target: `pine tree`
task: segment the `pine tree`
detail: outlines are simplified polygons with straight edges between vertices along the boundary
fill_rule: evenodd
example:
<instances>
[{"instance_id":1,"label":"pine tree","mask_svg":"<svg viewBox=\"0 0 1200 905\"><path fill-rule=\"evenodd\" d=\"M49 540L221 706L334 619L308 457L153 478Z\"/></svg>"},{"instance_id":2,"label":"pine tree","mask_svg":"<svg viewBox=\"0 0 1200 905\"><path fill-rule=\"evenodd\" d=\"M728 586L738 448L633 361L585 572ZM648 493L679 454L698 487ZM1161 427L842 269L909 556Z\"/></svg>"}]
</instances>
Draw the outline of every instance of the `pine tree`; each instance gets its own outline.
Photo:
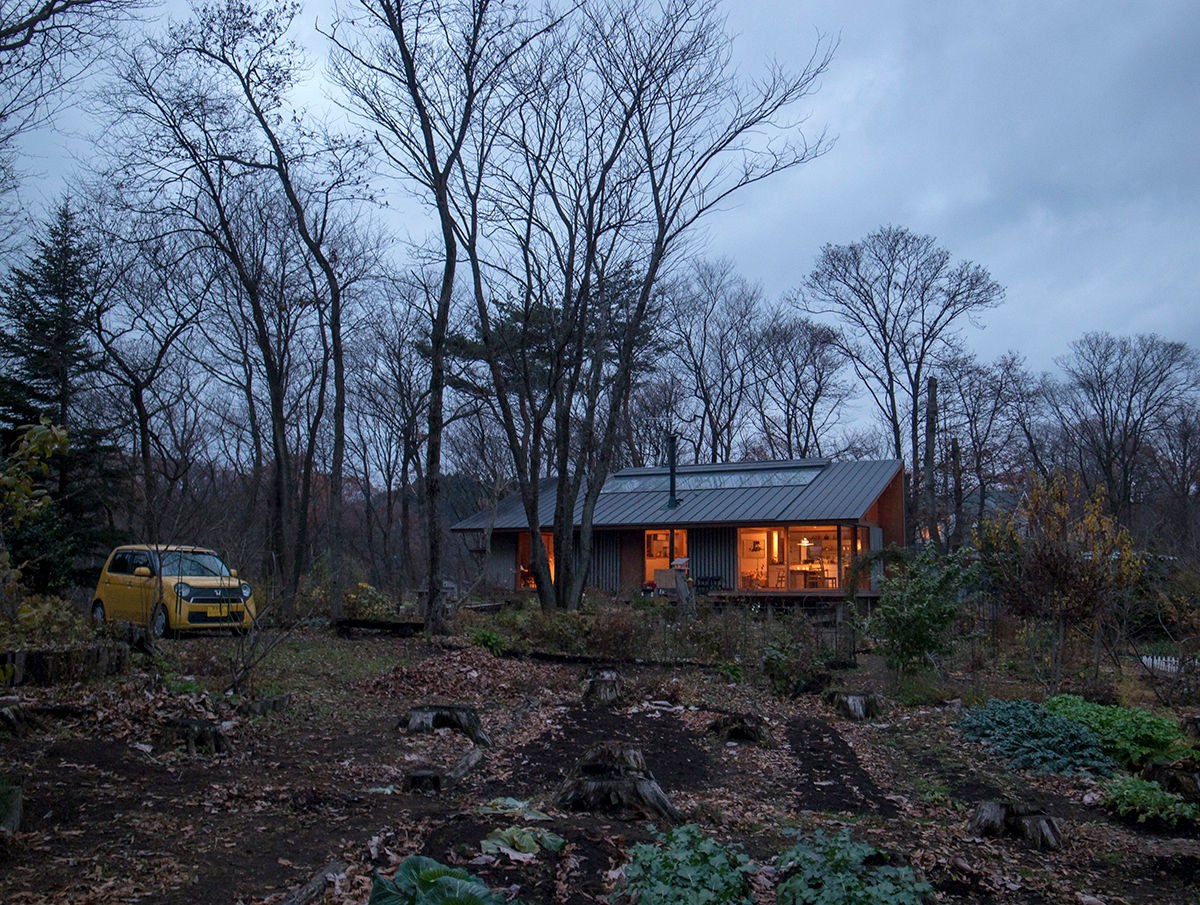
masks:
<instances>
[{"instance_id":1,"label":"pine tree","mask_svg":"<svg viewBox=\"0 0 1200 905\"><path fill-rule=\"evenodd\" d=\"M95 254L86 241L78 218L67 199L59 206L44 238L34 239L36 252L28 257L25 267L14 267L0 297L0 356L5 366L0 379L0 422L7 433L45 419L68 430L78 427L76 402L87 374L95 369L95 355L88 340L88 323L93 301L92 285L95 277Z\"/></svg>"},{"instance_id":2,"label":"pine tree","mask_svg":"<svg viewBox=\"0 0 1200 905\"><path fill-rule=\"evenodd\" d=\"M60 204L23 266L14 266L0 290L0 438L7 456L27 426L44 421L66 429L70 448L50 462L44 486L53 501L8 538L16 562L26 562L25 575L31 590L42 592L89 580L91 576L75 573L81 556L100 553L113 540L109 513L114 495L119 494L113 449L102 426L94 423L85 406L98 358L89 336L99 270L97 255L68 199Z\"/></svg>"}]
</instances>

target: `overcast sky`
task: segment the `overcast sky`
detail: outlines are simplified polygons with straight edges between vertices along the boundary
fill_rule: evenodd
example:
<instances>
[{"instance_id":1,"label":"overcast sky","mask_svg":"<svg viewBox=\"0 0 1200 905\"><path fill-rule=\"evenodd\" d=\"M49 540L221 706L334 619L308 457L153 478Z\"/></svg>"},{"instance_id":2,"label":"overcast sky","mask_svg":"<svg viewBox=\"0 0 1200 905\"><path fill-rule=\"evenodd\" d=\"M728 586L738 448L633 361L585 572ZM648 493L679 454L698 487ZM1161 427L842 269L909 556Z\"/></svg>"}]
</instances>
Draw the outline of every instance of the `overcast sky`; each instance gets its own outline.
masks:
<instances>
[{"instance_id":1,"label":"overcast sky","mask_svg":"<svg viewBox=\"0 0 1200 905\"><path fill-rule=\"evenodd\" d=\"M1007 290L1007 300L967 342L986 359L1015 348L1037 369L1046 368L1082 333L1093 328L1124 334L1150 332L1200 345L1200 2L1139 2L791 2L758 0L727 6L745 69L763 57L798 58L811 49L815 31L841 36L837 55L813 104L812 125L826 124L837 143L826 156L748 194L711 225L710 251L727 256L775 296L798 283L824 243L848 244L888 222L935 236L953 256L982 263Z\"/></svg>"},{"instance_id":2,"label":"overcast sky","mask_svg":"<svg viewBox=\"0 0 1200 905\"><path fill-rule=\"evenodd\" d=\"M1034 369L1050 368L1071 341L1090 328L1120 333L1153 332L1200 346L1200 177L1200 2L1124 2L931 2L729 0L727 7L739 65L748 76L760 71L768 56L802 65L820 32L840 40L836 56L812 104L811 128L827 127L836 142L823 158L747 191L708 221L708 255L731 257L738 269L776 298L799 283L824 243L849 243L888 223L933 235L953 255L983 264L1007 290L1007 303L987 316L984 332L970 331L966 343L986 359L1012 348L1025 354ZM42 134L30 147L44 176L23 193L34 208L57 199L68 145L64 120L58 133Z\"/></svg>"}]
</instances>

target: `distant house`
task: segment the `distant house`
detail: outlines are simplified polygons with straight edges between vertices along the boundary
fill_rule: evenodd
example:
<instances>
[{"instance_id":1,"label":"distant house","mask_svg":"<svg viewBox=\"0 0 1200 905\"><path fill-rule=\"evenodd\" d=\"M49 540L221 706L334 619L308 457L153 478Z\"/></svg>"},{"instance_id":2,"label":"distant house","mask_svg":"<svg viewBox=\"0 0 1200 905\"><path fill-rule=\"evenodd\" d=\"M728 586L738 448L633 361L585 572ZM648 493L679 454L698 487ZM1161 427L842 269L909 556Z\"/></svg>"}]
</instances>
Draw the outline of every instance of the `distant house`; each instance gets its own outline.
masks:
<instances>
[{"instance_id":1,"label":"distant house","mask_svg":"<svg viewBox=\"0 0 1200 905\"><path fill-rule=\"evenodd\" d=\"M608 477L596 503L589 585L626 597L669 576L671 561L686 559L688 573L698 592L761 597L843 597L852 563L863 552L905 542L903 472L900 460L834 462L823 459L685 466L677 468L675 502L671 499L668 467L627 468ZM522 502L516 495L501 500L494 514L483 511L454 525L452 530L481 537L491 521L491 541L486 563L488 584L505 590L532 586L529 528ZM555 482L550 478L540 488L540 516L544 542L553 559L552 520ZM859 592L872 593L872 576L863 576ZM582 503L574 513L578 526Z\"/></svg>"}]
</instances>

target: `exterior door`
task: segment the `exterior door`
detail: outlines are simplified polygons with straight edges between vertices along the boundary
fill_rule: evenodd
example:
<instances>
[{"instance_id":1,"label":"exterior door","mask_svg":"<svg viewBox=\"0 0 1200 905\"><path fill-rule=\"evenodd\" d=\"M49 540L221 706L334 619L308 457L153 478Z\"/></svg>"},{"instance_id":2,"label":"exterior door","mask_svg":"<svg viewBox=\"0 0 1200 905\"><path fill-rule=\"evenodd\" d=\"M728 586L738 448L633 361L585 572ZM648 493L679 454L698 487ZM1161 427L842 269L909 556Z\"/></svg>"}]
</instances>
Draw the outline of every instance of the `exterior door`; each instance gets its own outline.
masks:
<instances>
[{"instance_id":1,"label":"exterior door","mask_svg":"<svg viewBox=\"0 0 1200 905\"><path fill-rule=\"evenodd\" d=\"M132 576L133 568L130 563L130 551L117 551L108 565L100 591L107 619L111 621L130 621L132 617L130 601L132 593Z\"/></svg>"},{"instance_id":2,"label":"exterior door","mask_svg":"<svg viewBox=\"0 0 1200 905\"><path fill-rule=\"evenodd\" d=\"M158 581L149 551L130 551L131 572L135 573L139 568L148 570L149 575L131 574L129 586L129 605L132 613L130 621L143 625L148 625L155 600L155 593Z\"/></svg>"}]
</instances>

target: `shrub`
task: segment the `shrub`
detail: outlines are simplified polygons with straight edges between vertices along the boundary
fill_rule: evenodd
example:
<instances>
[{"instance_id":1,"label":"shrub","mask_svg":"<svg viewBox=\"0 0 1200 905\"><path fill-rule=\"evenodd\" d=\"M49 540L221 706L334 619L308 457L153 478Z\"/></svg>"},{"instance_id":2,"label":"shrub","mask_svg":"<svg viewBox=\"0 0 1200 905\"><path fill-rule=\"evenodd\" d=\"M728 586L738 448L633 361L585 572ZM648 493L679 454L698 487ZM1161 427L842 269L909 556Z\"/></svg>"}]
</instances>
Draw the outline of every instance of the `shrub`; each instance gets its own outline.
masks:
<instances>
[{"instance_id":1,"label":"shrub","mask_svg":"<svg viewBox=\"0 0 1200 905\"><path fill-rule=\"evenodd\" d=\"M958 726L964 737L984 741L996 752L1009 758L1016 767L1045 773L1068 774L1084 771L1093 771L1105 774L1110 773L1115 763L1104 753L1100 740L1091 730L1072 720L1049 713L1035 703L1026 700L1006 701L991 699L985 706L968 710Z\"/></svg>"},{"instance_id":2,"label":"shrub","mask_svg":"<svg viewBox=\"0 0 1200 905\"><path fill-rule=\"evenodd\" d=\"M928 656L947 653L952 649L949 630L958 615L960 592L974 580L974 569L956 555L944 556L931 547L925 547L912 558L902 573L882 579L880 601L871 617L870 631L882 639L882 648L888 667L902 673L923 666Z\"/></svg>"},{"instance_id":3,"label":"shrub","mask_svg":"<svg viewBox=\"0 0 1200 905\"><path fill-rule=\"evenodd\" d=\"M15 622L0 617L0 647L25 647L39 645L61 645L78 643L91 639L95 634L94 628L87 616L68 602L57 596L31 595L19 606Z\"/></svg>"},{"instance_id":4,"label":"shrub","mask_svg":"<svg viewBox=\"0 0 1200 905\"><path fill-rule=\"evenodd\" d=\"M932 888L929 884L918 881L910 868L887 863L887 858L867 843L852 842L849 830L844 830L832 839L817 830L811 842L802 840L778 858L777 868L785 877L777 889L777 902L781 905L919 905Z\"/></svg>"},{"instance_id":5,"label":"shrub","mask_svg":"<svg viewBox=\"0 0 1200 905\"><path fill-rule=\"evenodd\" d=\"M599 655L615 657L630 656L634 650L640 633L637 620L632 607L625 605L603 605L596 612L589 633L589 650Z\"/></svg>"},{"instance_id":6,"label":"shrub","mask_svg":"<svg viewBox=\"0 0 1200 905\"><path fill-rule=\"evenodd\" d=\"M1160 820L1172 826L1182 822L1200 821L1200 807L1184 801L1178 796L1165 790L1156 782L1126 775L1112 778L1104 785L1104 799L1106 806L1122 816L1136 816L1138 823L1150 820Z\"/></svg>"},{"instance_id":7,"label":"shrub","mask_svg":"<svg viewBox=\"0 0 1200 905\"><path fill-rule=\"evenodd\" d=\"M722 903L753 903L749 891L749 875L755 870L748 857L735 844L727 846L707 836L693 823L659 835L657 844L642 843L633 847L631 862L624 867L624 875L617 885L614 898L624 898L642 905L718 905Z\"/></svg>"},{"instance_id":8,"label":"shrub","mask_svg":"<svg viewBox=\"0 0 1200 905\"><path fill-rule=\"evenodd\" d=\"M1138 768L1156 757L1167 756L1169 750L1182 740L1182 734L1176 721L1156 716L1143 709L1090 703L1075 695L1064 694L1047 699L1043 706L1047 712L1076 721L1095 733L1107 754L1126 766Z\"/></svg>"},{"instance_id":9,"label":"shrub","mask_svg":"<svg viewBox=\"0 0 1200 905\"><path fill-rule=\"evenodd\" d=\"M395 617L397 612L396 602L392 597L369 584L364 582L358 582L353 590L345 592L343 613L348 618L383 620Z\"/></svg>"},{"instance_id":10,"label":"shrub","mask_svg":"<svg viewBox=\"0 0 1200 905\"><path fill-rule=\"evenodd\" d=\"M744 677L744 672L743 668L740 664L733 662L727 662L721 664L717 667L717 671L734 683L738 683L742 681Z\"/></svg>"},{"instance_id":11,"label":"shrub","mask_svg":"<svg viewBox=\"0 0 1200 905\"><path fill-rule=\"evenodd\" d=\"M506 645L505 639L499 634L491 630L485 629L481 629L474 632L472 636L472 643L489 651L495 656L500 656Z\"/></svg>"},{"instance_id":12,"label":"shrub","mask_svg":"<svg viewBox=\"0 0 1200 905\"><path fill-rule=\"evenodd\" d=\"M492 893L481 880L462 869L446 866L431 858L420 856L412 856L401 863L392 879L374 875L372 889L368 905L456 905L505 905L506 899L501 895Z\"/></svg>"}]
</instances>

